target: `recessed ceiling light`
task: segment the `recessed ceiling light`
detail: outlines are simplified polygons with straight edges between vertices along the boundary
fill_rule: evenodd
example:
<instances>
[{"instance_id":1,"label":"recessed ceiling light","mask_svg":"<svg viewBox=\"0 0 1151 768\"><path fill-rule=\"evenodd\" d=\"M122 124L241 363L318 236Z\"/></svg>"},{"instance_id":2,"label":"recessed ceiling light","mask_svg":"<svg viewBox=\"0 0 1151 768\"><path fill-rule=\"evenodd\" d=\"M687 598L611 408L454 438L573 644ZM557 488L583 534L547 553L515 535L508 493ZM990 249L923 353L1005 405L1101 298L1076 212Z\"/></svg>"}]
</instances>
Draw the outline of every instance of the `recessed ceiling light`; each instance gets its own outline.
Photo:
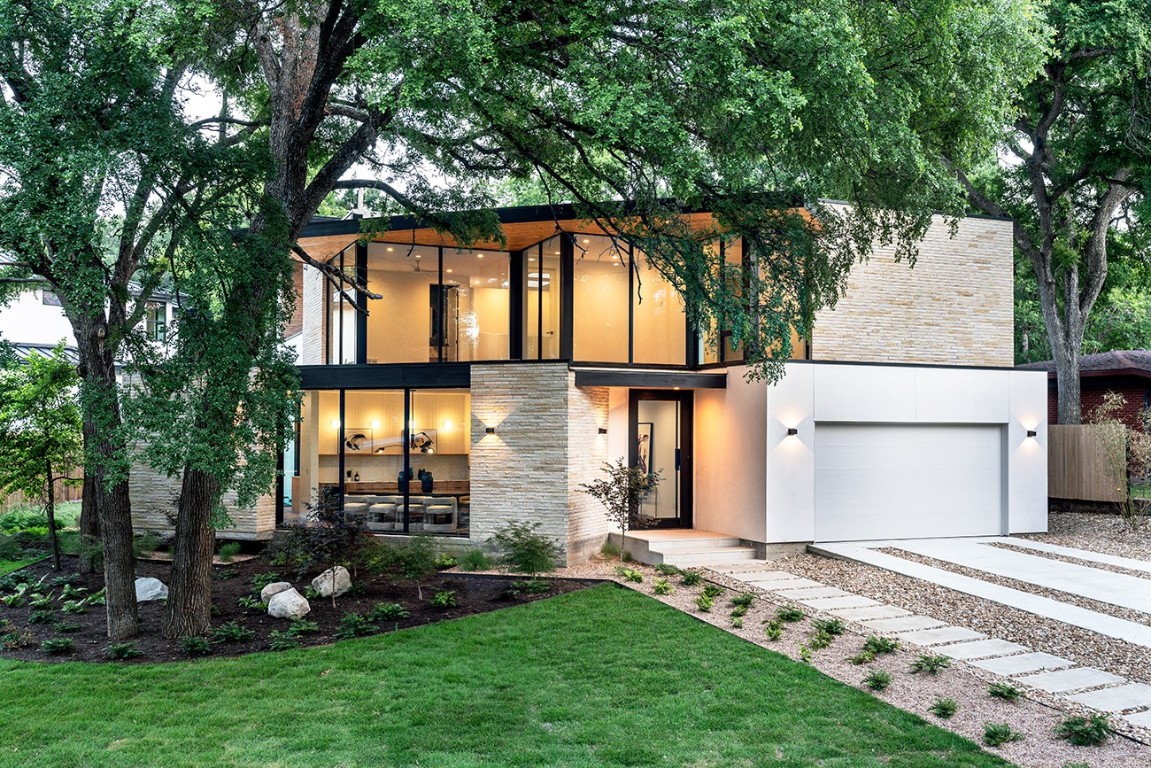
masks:
<instances>
[{"instance_id":1,"label":"recessed ceiling light","mask_svg":"<svg viewBox=\"0 0 1151 768\"><path fill-rule=\"evenodd\" d=\"M420 259L422 257L421 254L416 253L415 256L416 259Z\"/></svg>"},{"instance_id":2,"label":"recessed ceiling light","mask_svg":"<svg viewBox=\"0 0 1151 768\"><path fill-rule=\"evenodd\" d=\"M586 238L584 238L582 242L585 244L586 244L590 243L590 239Z\"/></svg>"},{"instance_id":3,"label":"recessed ceiling light","mask_svg":"<svg viewBox=\"0 0 1151 768\"><path fill-rule=\"evenodd\" d=\"M387 252L392 252L394 251L394 247L389 246L386 249Z\"/></svg>"},{"instance_id":4,"label":"recessed ceiling light","mask_svg":"<svg viewBox=\"0 0 1151 768\"><path fill-rule=\"evenodd\" d=\"M484 258L484 254L482 253L478 253L477 252L476 257L480 259Z\"/></svg>"},{"instance_id":5,"label":"recessed ceiling light","mask_svg":"<svg viewBox=\"0 0 1151 768\"><path fill-rule=\"evenodd\" d=\"M536 259L535 257L529 257L529 262L533 262L537 260Z\"/></svg>"},{"instance_id":6,"label":"recessed ceiling light","mask_svg":"<svg viewBox=\"0 0 1151 768\"><path fill-rule=\"evenodd\" d=\"M450 268L449 268L445 270L446 272L446 273L450 274L454 271Z\"/></svg>"}]
</instances>

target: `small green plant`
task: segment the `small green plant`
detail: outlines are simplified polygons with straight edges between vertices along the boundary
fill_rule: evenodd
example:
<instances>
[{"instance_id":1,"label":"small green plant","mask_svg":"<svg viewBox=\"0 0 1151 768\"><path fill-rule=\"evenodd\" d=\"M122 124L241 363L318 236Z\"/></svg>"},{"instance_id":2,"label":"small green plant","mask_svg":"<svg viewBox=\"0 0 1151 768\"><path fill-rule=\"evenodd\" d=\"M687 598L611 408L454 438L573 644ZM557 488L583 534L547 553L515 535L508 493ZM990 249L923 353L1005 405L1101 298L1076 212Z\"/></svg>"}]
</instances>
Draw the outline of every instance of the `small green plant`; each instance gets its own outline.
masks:
<instances>
[{"instance_id":1,"label":"small green plant","mask_svg":"<svg viewBox=\"0 0 1151 768\"><path fill-rule=\"evenodd\" d=\"M122 642L112 644L106 647L105 652L105 656L110 659L117 660L125 660L141 656L143 652L139 648L136 642Z\"/></svg>"},{"instance_id":2,"label":"small green plant","mask_svg":"<svg viewBox=\"0 0 1151 768\"><path fill-rule=\"evenodd\" d=\"M29 616L28 621L31 624L48 624L55 623L57 620L53 611L41 609L32 611Z\"/></svg>"},{"instance_id":3,"label":"small green plant","mask_svg":"<svg viewBox=\"0 0 1151 768\"><path fill-rule=\"evenodd\" d=\"M813 621L812 624L816 631L823 632L832 636L838 636L843 634L846 629L844 622L838 618L831 618L827 619L818 619Z\"/></svg>"},{"instance_id":4,"label":"small green plant","mask_svg":"<svg viewBox=\"0 0 1151 768\"><path fill-rule=\"evenodd\" d=\"M726 590L722 587L718 585L709 583L710 584L705 585L702 591L703 595L713 599L717 598L724 594Z\"/></svg>"},{"instance_id":5,"label":"small green plant","mask_svg":"<svg viewBox=\"0 0 1151 768\"><path fill-rule=\"evenodd\" d=\"M213 573L214 578L220 581L228 581L238 576L238 572L236 568L232 567L217 568Z\"/></svg>"},{"instance_id":6,"label":"small green plant","mask_svg":"<svg viewBox=\"0 0 1151 768\"><path fill-rule=\"evenodd\" d=\"M188 656L204 656L211 653L211 644L207 637L193 636L181 638L180 643L181 650Z\"/></svg>"},{"instance_id":7,"label":"small green plant","mask_svg":"<svg viewBox=\"0 0 1151 768\"><path fill-rule=\"evenodd\" d=\"M831 646L835 639L835 636L821 629L815 629L810 635L808 641L809 647L813 650L822 650Z\"/></svg>"},{"instance_id":8,"label":"small green plant","mask_svg":"<svg viewBox=\"0 0 1151 768\"><path fill-rule=\"evenodd\" d=\"M490 570L492 566L491 558L482 550L477 548L473 548L466 551L459 559L460 568L466 572Z\"/></svg>"},{"instance_id":9,"label":"small green plant","mask_svg":"<svg viewBox=\"0 0 1151 768\"><path fill-rule=\"evenodd\" d=\"M232 561L236 556L240 554L242 548L240 543L232 541L221 545L218 550L217 557L220 562L228 563Z\"/></svg>"},{"instance_id":10,"label":"small green plant","mask_svg":"<svg viewBox=\"0 0 1151 768\"><path fill-rule=\"evenodd\" d=\"M856 665L862 665L874 662L876 657L875 653L869 650L865 649L855 655L848 658L850 662Z\"/></svg>"},{"instance_id":11,"label":"small green plant","mask_svg":"<svg viewBox=\"0 0 1151 768\"><path fill-rule=\"evenodd\" d=\"M1061 768L1090 768L1089 764L1085 762L1072 762L1068 761L1063 764Z\"/></svg>"},{"instance_id":12,"label":"small green plant","mask_svg":"<svg viewBox=\"0 0 1151 768\"><path fill-rule=\"evenodd\" d=\"M784 630L784 625L780 620L766 621L765 628L765 632L768 639L775 642L781 638Z\"/></svg>"},{"instance_id":13,"label":"small green plant","mask_svg":"<svg viewBox=\"0 0 1151 768\"><path fill-rule=\"evenodd\" d=\"M1097 746L1106 742L1111 733L1110 725L1108 716L1100 713L1094 713L1088 716L1074 716L1064 719L1056 729L1057 736L1076 746Z\"/></svg>"},{"instance_id":14,"label":"small green plant","mask_svg":"<svg viewBox=\"0 0 1151 768\"><path fill-rule=\"evenodd\" d=\"M70 614L84 614L87 610L87 606L85 601L81 600L70 600L64 602L61 607L62 612Z\"/></svg>"},{"instance_id":15,"label":"small green plant","mask_svg":"<svg viewBox=\"0 0 1151 768\"><path fill-rule=\"evenodd\" d=\"M7 650L14 650L27 647L33 644L34 638L31 632L26 629L9 632L0 635L0 648Z\"/></svg>"},{"instance_id":16,"label":"small green plant","mask_svg":"<svg viewBox=\"0 0 1151 768\"><path fill-rule=\"evenodd\" d=\"M1002 699L1013 703L1018 701L1022 694L1018 688L1011 684L1006 682L993 682L988 687L988 692L991 697Z\"/></svg>"},{"instance_id":17,"label":"small green plant","mask_svg":"<svg viewBox=\"0 0 1151 768\"><path fill-rule=\"evenodd\" d=\"M456 557L448 553L440 553L435 556L434 563L437 569L446 569L454 567L459 563Z\"/></svg>"},{"instance_id":18,"label":"small green plant","mask_svg":"<svg viewBox=\"0 0 1151 768\"><path fill-rule=\"evenodd\" d=\"M899 644L898 640L891 638L874 635L869 635L865 641L864 646L864 650L870 652L876 656L894 653L899 648Z\"/></svg>"},{"instance_id":19,"label":"small green plant","mask_svg":"<svg viewBox=\"0 0 1151 768\"><path fill-rule=\"evenodd\" d=\"M883 670L872 670L864 679L864 685L870 689L876 691L882 691L888 688L891 682L891 677L889 673Z\"/></svg>"},{"instance_id":20,"label":"small green plant","mask_svg":"<svg viewBox=\"0 0 1151 768\"><path fill-rule=\"evenodd\" d=\"M652 592L656 595L667 595L672 593L674 589L667 578L656 578L653 582Z\"/></svg>"},{"instance_id":21,"label":"small green plant","mask_svg":"<svg viewBox=\"0 0 1151 768\"><path fill-rule=\"evenodd\" d=\"M913 673L923 673L935 675L944 669L949 668L951 664L951 660L947 656L928 654L924 653L917 656L911 663L910 668Z\"/></svg>"},{"instance_id":22,"label":"small green plant","mask_svg":"<svg viewBox=\"0 0 1151 768\"><path fill-rule=\"evenodd\" d=\"M135 536L133 540L133 554L138 560L152 555L160 546L162 542L158 535L151 533L143 533Z\"/></svg>"},{"instance_id":23,"label":"small green plant","mask_svg":"<svg viewBox=\"0 0 1151 768\"><path fill-rule=\"evenodd\" d=\"M54 599L54 593L42 594L37 593L32 595L29 601L30 606L34 608L48 608L52 606Z\"/></svg>"},{"instance_id":24,"label":"small green plant","mask_svg":"<svg viewBox=\"0 0 1151 768\"><path fill-rule=\"evenodd\" d=\"M269 650L274 651L283 651L290 650L300 647L300 641L298 636L289 631L272 631L269 635Z\"/></svg>"},{"instance_id":25,"label":"small green plant","mask_svg":"<svg viewBox=\"0 0 1151 768\"><path fill-rule=\"evenodd\" d=\"M529 574L533 576L538 573L554 571L559 549L551 538L537 532L541 524L512 521L497 529L492 539L496 546L503 551L503 563L513 572Z\"/></svg>"},{"instance_id":26,"label":"small green plant","mask_svg":"<svg viewBox=\"0 0 1151 768\"><path fill-rule=\"evenodd\" d=\"M267 605L254 595L248 595L240 597L237 602L240 608L247 612L262 612L266 610Z\"/></svg>"},{"instance_id":27,"label":"small green plant","mask_svg":"<svg viewBox=\"0 0 1151 768\"><path fill-rule=\"evenodd\" d=\"M255 638L255 632L241 625L235 621L222 624L212 629L210 636L211 642L219 644L234 642L249 642Z\"/></svg>"},{"instance_id":28,"label":"small green plant","mask_svg":"<svg viewBox=\"0 0 1151 768\"><path fill-rule=\"evenodd\" d=\"M700 612L710 612L714 604L714 600L705 594L700 594L694 603Z\"/></svg>"},{"instance_id":29,"label":"small green plant","mask_svg":"<svg viewBox=\"0 0 1151 768\"><path fill-rule=\"evenodd\" d=\"M295 636L301 636L305 634L310 634L319 632L319 626L317 622L311 621L304 619L295 619L290 622L287 632Z\"/></svg>"},{"instance_id":30,"label":"small green plant","mask_svg":"<svg viewBox=\"0 0 1151 768\"><path fill-rule=\"evenodd\" d=\"M391 621L405 619L410 616L410 611L400 604L396 603L379 603L372 608L366 615L371 622L384 621ZM433 605L435 599L433 596Z\"/></svg>"},{"instance_id":31,"label":"small green plant","mask_svg":"<svg viewBox=\"0 0 1151 768\"><path fill-rule=\"evenodd\" d=\"M60 594L60 599L65 600L82 599L84 595L88 590L84 587L80 587L69 584L64 584Z\"/></svg>"},{"instance_id":32,"label":"small green plant","mask_svg":"<svg viewBox=\"0 0 1151 768\"><path fill-rule=\"evenodd\" d=\"M682 571L681 580L681 584L685 586L696 586L702 582L702 575L695 571Z\"/></svg>"},{"instance_id":33,"label":"small green plant","mask_svg":"<svg viewBox=\"0 0 1151 768\"><path fill-rule=\"evenodd\" d=\"M506 591L509 596L514 597L525 595L543 594L548 592L552 589L552 584L548 579L538 579L517 580L512 582Z\"/></svg>"},{"instance_id":34,"label":"small green plant","mask_svg":"<svg viewBox=\"0 0 1151 768\"><path fill-rule=\"evenodd\" d=\"M0 598L0 602L3 602L4 605L11 608L20 607L24 604L25 599L25 595L23 591L18 591Z\"/></svg>"},{"instance_id":35,"label":"small green plant","mask_svg":"<svg viewBox=\"0 0 1151 768\"><path fill-rule=\"evenodd\" d=\"M934 700L929 708L929 712L942 719L948 719L954 715L958 709L958 703L952 698L939 697Z\"/></svg>"},{"instance_id":36,"label":"small green plant","mask_svg":"<svg viewBox=\"0 0 1151 768\"><path fill-rule=\"evenodd\" d=\"M739 618L745 616L748 610L747 606L743 605L735 605L732 610L730 615L734 618Z\"/></svg>"},{"instance_id":37,"label":"small green plant","mask_svg":"<svg viewBox=\"0 0 1151 768\"><path fill-rule=\"evenodd\" d=\"M644 581L644 577L643 573L635 569L626 567L616 567L616 574L628 582L637 583L641 583Z\"/></svg>"},{"instance_id":38,"label":"small green plant","mask_svg":"<svg viewBox=\"0 0 1151 768\"><path fill-rule=\"evenodd\" d=\"M371 634L379 630L378 628L367 616L355 613L347 613L341 619L339 623L339 628L335 634L339 638L344 639Z\"/></svg>"},{"instance_id":39,"label":"small green plant","mask_svg":"<svg viewBox=\"0 0 1151 768\"><path fill-rule=\"evenodd\" d=\"M453 590L442 590L436 592L429 601L432 606L440 608L445 608L456 607L457 603L456 592Z\"/></svg>"},{"instance_id":40,"label":"small green plant","mask_svg":"<svg viewBox=\"0 0 1151 768\"><path fill-rule=\"evenodd\" d=\"M743 627L743 617L732 617L731 626L738 629Z\"/></svg>"},{"instance_id":41,"label":"small green plant","mask_svg":"<svg viewBox=\"0 0 1151 768\"><path fill-rule=\"evenodd\" d=\"M748 610L754 603L756 599L756 595L752 593L746 592L736 596L731 599L731 604L734 606L741 607Z\"/></svg>"},{"instance_id":42,"label":"small green plant","mask_svg":"<svg viewBox=\"0 0 1151 768\"><path fill-rule=\"evenodd\" d=\"M673 576L681 573L681 570L677 567L668 563L661 563L654 566L654 570L664 576Z\"/></svg>"},{"instance_id":43,"label":"small green plant","mask_svg":"<svg viewBox=\"0 0 1151 768\"><path fill-rule=\"evenodd\" d=\"M810 664L812 660L812 650L806 645L800 645L799 649L800 659L803 663Z\"/></svg>"},{"instance_id":44,"label":"small green plant","mask_svg":"<svg viewBox=\"0 0 1151 768\"><path fill-rule=\"evenodd\" d=\"M74 623L60 623L55 626L55 630L60 633L73 633L81 631L84 627L80 624Z\"/></svg>"},{"instance_id":45,"label":"small green plant","mask_svg":"<svg viewBox=\"0 0 1151 768\"><path fill-rule=\"evenodd\" d=\"M622 551L619 545L608 539L601 548L600 553L602 557L610 559L622 559Z\"/></svg>"},{"instance_id":46,"label":"small green plant","mask_svg":"<svg viewBox=\"0 0 1151 768\"><path fill-rule=\"evenodd\" d=\"M270 584L275 583L281 580L279 574L272 572L264 572L255 576L250 580L254 591L260 591Z\"/></svg>"},{"instance_id":47,"label":"small green plant","mask_svg":"<svg viewBox=\"0 0 1151 768\"><path fill-rule=\"evenodd\" d=\"M320 595L313 587L309 586L305 588L304 595L306 599L310 601L316 599Z\"/></svg>"},{"instance_id":48,"label":"small green plant","mask_svg":"<svg viewBox=\"0 0 1151 768\"><path fill-rule=\"evenodd\" d=\"M983 741L986 746L994 747L998 747L1010 742L1022 740L1023 736L1019 733L1012 729L1008 723L986 723L984 726L983 737Z\"/></svg>"},{"instance_id":49,"label":"small green plant","mask_svg":"<svg viewBox=\"0 0 1151 768\"><path fill-rule=\"evenodd\" d=\"M94 593L87 598L87 603L91 606L104 606L106 603L105 589L102 589L95 593Z\"/></svg>"},{"instance_id":50,"label":"small green plant","mask_svg":"<svg viewBox=\"0 0 1151 768\"><path fill-rule=\"evenodd\" d=\"M805 613L798 606L790 605L786 605L778 608L776 612L776 616L778 620L791 623L801 621L805 618Z\"/></svg>"},{"instance_id":51,"label":"small green plant","mask_svg":"<svg viewBox=\"0 0 1151 768\"><path fill-rule=\"evenodd\" d=\"M69 654L74 651L74 640L71 638L50 638L43 641L40 646L41 650L50 655L60 655Z\"/></svg>"}]
</instances>

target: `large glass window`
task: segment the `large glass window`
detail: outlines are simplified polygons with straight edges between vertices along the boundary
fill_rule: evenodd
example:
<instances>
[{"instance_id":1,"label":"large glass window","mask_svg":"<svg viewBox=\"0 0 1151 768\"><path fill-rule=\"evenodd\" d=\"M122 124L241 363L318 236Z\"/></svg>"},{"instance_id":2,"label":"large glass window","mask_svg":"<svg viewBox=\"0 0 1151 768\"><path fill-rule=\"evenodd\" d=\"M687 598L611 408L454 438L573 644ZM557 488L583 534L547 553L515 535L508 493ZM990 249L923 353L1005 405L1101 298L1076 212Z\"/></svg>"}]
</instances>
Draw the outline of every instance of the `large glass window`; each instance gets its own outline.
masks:
<instances>
[{"instance_id":1,"label":"large glass window","mask_svg":"<svg viewBox=\"0 0 1151 768\"><path fill-rule=\"evenodd\" d=\"M736 344L730 327L726 327L722 322L718 324L713 320L707 330L703 335L701 360L706 363L742 361L743 356L742 342ZM724 243L716 242L708 245L708 250L712 254L717 271L722 270L718 278L737 290L742 281L743 269L743 255L742 238L734 238Z\"/></svg>"},{"instance_id":2,"label":"large glass window","mask_svg":"<svg viewBox=\"0 0 1151 768\"><path fill-rule=\"evenodd\" d=\"M298 475L292 480L292 515L298 522L306 519L306 502L320 500L343 509L342 514L362 520L369 530L381 533L424 532L445 535L468 535L470 496L470 393L463 390L345 390L342 417L339 391L305 391L301 411Z\"/></svg>"},{"instance_id":3,"label":"large glass window","mask_svg":"<svg viewBox=\"0 0 1151 768\"><path fill-rule=\"evenodd\" d=\"M356 362L356 348L357 310L355 303L358 297L355 291L348 288L355 276L354 249L348 248L335 256L332 263L349 277L343 292L328 280L324 280L325 304L327 315L326 342L325 356L328 364L352 364Z\"/></svg>"},{"instance_id":4,"label":"large glass window","mask_svg":"<svg viewBox=\"0 0 1151 768\"><path fill-rule=\"evenodd\" d=\"M443 252L443 279L439 286L441 306L432 310L432 342L443 342L443 359L448 361L505 360L509 358L510 300L510 256L504 252L484 250L458 250L445 248ZM432 302L437 299L433 285Z\"/></svg>"},{"instance_id":5,"label":"large glass window","mask_svg":"<svg viewBox=\"0 0 1151 768\"><path fill-rule=\"evenodd\" d=\"M573 355L576 360L594 362L629 362L629 288L628 247L625 243L606 236L576 235L575 240L573 302L574 319L573 340Z\"/></svg>"},{"instance_id":6,"label":"large glass window","mask_svg":"<svg viewBox=\"0 0 1151 768\"><path fill-rule=\"evenodd\" d=\"M523 299L524 303L523 354L524 359L557 359L560 355L561 261L561 240L558 236L524 250L523 263Z\"/></svg>"},{"instance_id":7,"label":"large glass window","mask_svg":"<svg viewBox=\"0 0 1151 768\"><path fill-rule=\"evenodd\" d=\"M632 255L635 265L632 305L633 317L633 362L642 363L680 365L686 364L686 343L687 323L684 302L676 288L651 266L640 252L634 251Z\"/></svg>"},{"instance_id":8,"label":"large glass window","mask_svg":"<svg viewBox=\"0 0 1151 768\"><path fill-rule=\"evenodd\" d=\"M368 300L367 335L367 363L427 362L438 360L438 350L432 337L433 308L436 304L435 286L439 284L439 251L437 247L371 243L368 250L368 287L382 298Z\"/></svg>"}]
</instances>

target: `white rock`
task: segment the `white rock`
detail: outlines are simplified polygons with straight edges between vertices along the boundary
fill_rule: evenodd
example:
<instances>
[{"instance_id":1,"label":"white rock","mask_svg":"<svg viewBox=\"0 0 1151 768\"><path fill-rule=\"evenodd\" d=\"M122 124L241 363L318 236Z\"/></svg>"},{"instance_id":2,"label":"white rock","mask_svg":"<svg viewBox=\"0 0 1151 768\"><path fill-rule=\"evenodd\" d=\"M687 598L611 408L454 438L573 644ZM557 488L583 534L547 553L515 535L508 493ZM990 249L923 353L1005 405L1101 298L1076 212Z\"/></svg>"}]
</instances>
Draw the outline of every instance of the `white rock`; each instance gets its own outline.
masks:
<instances>
[{"instance_id":1,"label":"white rock","mask_svg":"<svg viewBox=\"0 0 1151 768\"><path fill-rule=\"evenodd\" d=\"M268 604L268 614L277 618L296 619L301 618L310 612L310 605L305 597L293 588L289 588L272 596Z\"/></svg>"},{"instance_id":2,"label":"white rock","mask_svg":"<svg viewBox=\"0 0 1151 768\"><path fill-rule=\"evenodd\" d=\"M261 591L260 596L261 602L268 604L273 596L280 593L293 588L290 582L277 582L266 585Z\"/></svg>"},{"instance_id":3,"label":"white rock","mask_svg":"<svg viewBox=\"0 0 1151 768\"><path fill-rule=\"evenodd\" d=\"M138 602L161 600L167 599L168 595L168 587L159 580L151 577L141 577L136 579L135 584L136 598Z\"/></svg>"},{"instance_id":4,"label":"white rock","mask_svg":"<svg viewBox=\"0 0 1151 768\"><path fill-rule=\"evenodd\" d=\"M311 587L318 596L325 598L334 596L338 597L349 591L352 585L350 575L347 569L342 566L336 566L325 571L311 581Z\"/></svg>"}]
</instances>

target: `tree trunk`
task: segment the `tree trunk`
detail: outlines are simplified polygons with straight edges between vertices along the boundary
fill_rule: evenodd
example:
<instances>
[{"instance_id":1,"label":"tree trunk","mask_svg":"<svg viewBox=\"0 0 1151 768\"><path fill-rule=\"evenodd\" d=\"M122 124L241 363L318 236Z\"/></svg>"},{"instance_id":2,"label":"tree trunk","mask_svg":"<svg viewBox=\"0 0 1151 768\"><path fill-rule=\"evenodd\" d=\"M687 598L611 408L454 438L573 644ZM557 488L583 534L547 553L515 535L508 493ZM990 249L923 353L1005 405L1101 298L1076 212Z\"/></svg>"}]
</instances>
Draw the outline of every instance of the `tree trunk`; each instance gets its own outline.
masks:
<instances>
[{"instance_id":1,"label":"tree trunk","mask_svg":"<svg viewBox=\"0 0 1151 768\"><path fill-rule=\"evenodd\" d=\"M174 638L205 635L210 629L212 589L211 566L214 548L214 530L211 524L212 511L218 496L218 482L213 476L203 471L188 467L184 473L179 501L166 616L163 633L165 637Z\"/></svg>"},{"instance_id":2,"label":"tree trunk","mask_svg":"<svg viewBox=\"0 0 1151 768\"><path fill-rule=\"evenodd\" d=\"M54 497L54 486L51 459L45 459L46 479L46 514L48 522L50 541L53 554L53 566L55 571L60 571L62 567L58 534L56 528Z\"/></svg>"},{"instance_id":3,"label":"tree trunk","mask_svg":"<svg viewBox=\"0 0 1151 768\"><path fill-rule=\"evenodd\" d=\"M86 575L96 573L100 546L99 519L95 501L94 478L90 469L85 466L82 490L81 513L79 521L80 541L78 564L79 572ZM95 425L85 419L83 426L84 442L86 452L94 435Z\"/></svg>"},{"instance_id":4,"label":"tree trunk","mask_svg":"<svg viewBox=\"0 0 1151 768\"><path fill-rule=\"evenodd\" d=\"M83 387L81 400L88 450L85 471L85 484L92 499L90 503L96 511L103 550L108 638L116 640L124 639L138 634L139 625L135 586L135 564L128 475L128 459L123 437L113 354L104 342L108 334L106 320L100 315L70 316L76 339Z\"/></svg>"}]
</instances>

